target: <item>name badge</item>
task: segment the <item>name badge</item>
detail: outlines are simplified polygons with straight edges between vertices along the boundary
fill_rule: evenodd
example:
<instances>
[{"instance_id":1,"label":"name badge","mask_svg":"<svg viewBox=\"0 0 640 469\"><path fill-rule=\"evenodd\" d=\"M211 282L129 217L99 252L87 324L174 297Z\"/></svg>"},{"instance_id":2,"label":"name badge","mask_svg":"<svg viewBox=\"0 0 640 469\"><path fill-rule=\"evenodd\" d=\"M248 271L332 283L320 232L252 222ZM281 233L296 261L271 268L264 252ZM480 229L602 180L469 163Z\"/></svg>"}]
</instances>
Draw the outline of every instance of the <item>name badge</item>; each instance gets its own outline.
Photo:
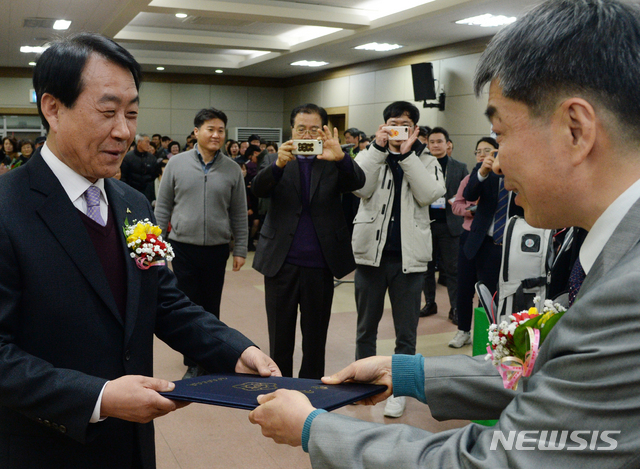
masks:
<instances>
[{"instance_id":1,"label":"name badge","mask_svg":"<svg viewBox=\"0 0 640 469\"><path fill-rule=\"evenodd\" d=\"M444 197L438 198L435 202L431 204L431 208L436 209L445 209L446 205L446 201Z\"/></svg>"}]
</instances>

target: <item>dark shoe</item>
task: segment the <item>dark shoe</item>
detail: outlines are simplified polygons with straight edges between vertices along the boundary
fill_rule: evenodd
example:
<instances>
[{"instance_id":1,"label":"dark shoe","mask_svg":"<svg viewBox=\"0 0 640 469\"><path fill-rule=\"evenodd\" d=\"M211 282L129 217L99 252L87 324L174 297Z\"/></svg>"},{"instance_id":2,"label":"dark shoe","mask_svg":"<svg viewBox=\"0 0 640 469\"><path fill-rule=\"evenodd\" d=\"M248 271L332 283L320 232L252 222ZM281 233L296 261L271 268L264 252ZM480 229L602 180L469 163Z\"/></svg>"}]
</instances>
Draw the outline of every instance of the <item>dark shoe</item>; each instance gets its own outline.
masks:
<instances>
[{"instance_id":1,"label":"dark shoe","mask_svg":"<svg viewBox=\"0 0 640 469\"><path fill-rule=\"evenodd\" d=\"M449 320L451 320L454 325L458 325L458 319L457 310L452 308L449 312Z\"/></svg>"},{"instance_id":2,"label":"dark shoe","mask_svg":"<svg viewBox=\"0 0 640 469\"><path fill-rule=\"evenodd\" d=\"M437 305L434 301L434 303L428 302L420 311L420 317L425 317L437 314Z\"/></svg>"},{"instance_id":3,"label":"dark shoe","mask_svg":"<svg viewBox=\"0 0 640 469\"><path fill-rule=\"evenodd\" d=\"M204 375L204 369L202 368L198 365L193 365L195 366L189 366L187 370L182 379L188 379L198 377Z\"/></svg>"}]
</instances>

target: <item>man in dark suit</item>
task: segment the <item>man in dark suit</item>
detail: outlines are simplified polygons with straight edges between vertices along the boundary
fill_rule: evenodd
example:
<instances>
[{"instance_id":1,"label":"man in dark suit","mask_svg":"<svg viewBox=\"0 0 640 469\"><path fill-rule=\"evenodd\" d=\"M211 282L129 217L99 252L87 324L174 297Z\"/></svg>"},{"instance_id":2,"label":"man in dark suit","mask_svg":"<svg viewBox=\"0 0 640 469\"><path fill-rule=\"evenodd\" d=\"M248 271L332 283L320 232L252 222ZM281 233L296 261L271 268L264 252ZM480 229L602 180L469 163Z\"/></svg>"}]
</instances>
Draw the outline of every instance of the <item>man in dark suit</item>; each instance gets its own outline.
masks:
<instances>
[{"instance_id":1,"label":"man in dark suit","mask_svg":"<svg viewBox=\"0 0 640 469\"><path fill-rule=\"evenodd\" d=\"M298 306L300 307L303 358L299 376L303 378L321 378L324 374L325 346L333 295L333 277L341 278L355 269L350 234L341 206L340 194L361 188L365 181L364 173L351 158L346 157L340 145L336 128L332 138L325 109L312 104L306 104L293 109L290 120L294 140L281 144L277 155L267 155L271 162L258 173L252 183L252 189L257 197L270 197L271 204L261 231L253 267L265 275L265 294L271 355L285 376L291 376ZM297 154L295 139L323 140L323 150L321 154L305 156Z\"/></svg>"},{"instance_id":2,"label":"man in dark suit","mask_svg":"<svg viewBox=\"0 0 640 469\"><path fill-rule=\"evenodd\" d=\"M140 67L129 53L114 42L99 35L84 33L53 43L40 58L33 74L40 115L48 133L47 141L28 165L13 172L0 180L0 394L0 468L155 468L153 419L182 406L157 394L174 388L173 382L153 378L153 334L211 371L280 374L275 364L242 335L192 303L176 286L175 278L166 266L153 266L143 271L131 257L121 226L148 218L153 223L153 212L145 196L113 178L136 131Z\"/></svg>"},{"instance_id":3,"label":"man in dark suit","mask_svg":"<svg viewBox=\"0 0 640 469\"><path fill-rule=\"evenodd\" d=\"M523 209L515 204L515 194L505 189L503 183L503 178L491 171L497 152L485 155L484 160L476 165L470 175L468 184L463 193L464 198L471 201L478 200L477 207L468 237L463 248L464 255L470 260L475 260L478 281L483 283L489 289L492 294L496 292L501 263L502 249L502 240L504 236L504 226L509 218L516 215L524 216ZM492 138L486 138L496 149L498 145ZM502 198L505 205L500 211L499 202Z\"/></svg>"},{"instance_id":4,"label":"man in dark suit","mask_svg":"<svg viewBox=\"0 0 640 469\"><path fill-rule=\"evenodd\" d=\"M437 306L435 300L436 289L435 274L435 264L438 259L440 270L440 276L444 276L449 297L450 303L449 319L457 324L456 302L457 296L457 267L460 235L462 234L462 228L463 218L453 214L449 200L455 197L460 183L468 174L468 170L465 164L447 155L450 140L448 132L443 127L435 127L428 132L427 138L429 151L438 161L442 169L445 179L446 193L430 206L429 212L431 220L431 231L433 247L433 257L429 264L425 275L424 290L426 303L419 313L421 317L437 314Z\"/></svg>"}]
</instances>

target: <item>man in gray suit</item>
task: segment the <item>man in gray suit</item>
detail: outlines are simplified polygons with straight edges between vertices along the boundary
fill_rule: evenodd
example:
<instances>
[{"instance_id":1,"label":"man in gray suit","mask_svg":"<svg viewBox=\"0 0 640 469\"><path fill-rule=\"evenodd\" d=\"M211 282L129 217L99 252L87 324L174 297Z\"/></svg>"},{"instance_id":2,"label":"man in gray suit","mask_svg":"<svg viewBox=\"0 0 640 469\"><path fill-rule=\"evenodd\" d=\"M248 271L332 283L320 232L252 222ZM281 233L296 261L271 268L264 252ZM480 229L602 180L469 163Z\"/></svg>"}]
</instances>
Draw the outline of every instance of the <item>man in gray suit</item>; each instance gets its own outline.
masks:
<instances>
[{"instance_id":1,"label":"man in gray suit","mask_svg":"<svg viewBox=\"0 0 640 469\"><path fill-rule=\"evenodd\" d=\"M307 448L314 468L340 467L503 468L510 467L579 468L640 467L640 288L640 85L640 9L618 0L549 0L495 35L481 59L475 77L476 95L490 82L487 112L500 143L500 153L493 170L505 175L505 188L514 191L530 225L551 228L576 225L589 231L575 268L587 274L574 302L543 342L531 377L521 380L519 392L506 391L496 369L481 357L374 357L351 365L324 382L335 383L348 379L386 383L390 389L374 401L380 401L391 393L413 396L428 404L436 419L500 419L494 428L471 424L463 428L435 434L404 425L383 426L314 410L300 394L282 391L259 398L261 405L249 418L263 426L263 433L277 441Z\"/></svg>"}]
</instances>

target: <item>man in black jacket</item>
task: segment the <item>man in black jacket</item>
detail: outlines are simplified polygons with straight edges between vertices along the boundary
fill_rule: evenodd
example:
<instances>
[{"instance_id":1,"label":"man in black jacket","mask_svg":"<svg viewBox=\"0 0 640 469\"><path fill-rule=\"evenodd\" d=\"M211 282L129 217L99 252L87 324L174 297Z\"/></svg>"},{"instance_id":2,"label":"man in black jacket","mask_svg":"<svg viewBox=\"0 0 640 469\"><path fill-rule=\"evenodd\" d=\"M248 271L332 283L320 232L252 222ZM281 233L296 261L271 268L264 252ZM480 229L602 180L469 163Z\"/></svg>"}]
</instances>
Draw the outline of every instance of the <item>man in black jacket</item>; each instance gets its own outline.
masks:
<instances>
[{"instance_id":1,"label":"man in black jacket","mask_svg":"<svg viewBox=\"0 0 640 469\"><path fill-rule=\"evenodd\" d=\"M136 148L126 154L121 166L121 180L145 195L150 202L155 201L154 181L160 173L160 165L157 158L149 152L150 140L148 135L144 134L139 134L135 136Z\"/></svg>"}]
</instances>

